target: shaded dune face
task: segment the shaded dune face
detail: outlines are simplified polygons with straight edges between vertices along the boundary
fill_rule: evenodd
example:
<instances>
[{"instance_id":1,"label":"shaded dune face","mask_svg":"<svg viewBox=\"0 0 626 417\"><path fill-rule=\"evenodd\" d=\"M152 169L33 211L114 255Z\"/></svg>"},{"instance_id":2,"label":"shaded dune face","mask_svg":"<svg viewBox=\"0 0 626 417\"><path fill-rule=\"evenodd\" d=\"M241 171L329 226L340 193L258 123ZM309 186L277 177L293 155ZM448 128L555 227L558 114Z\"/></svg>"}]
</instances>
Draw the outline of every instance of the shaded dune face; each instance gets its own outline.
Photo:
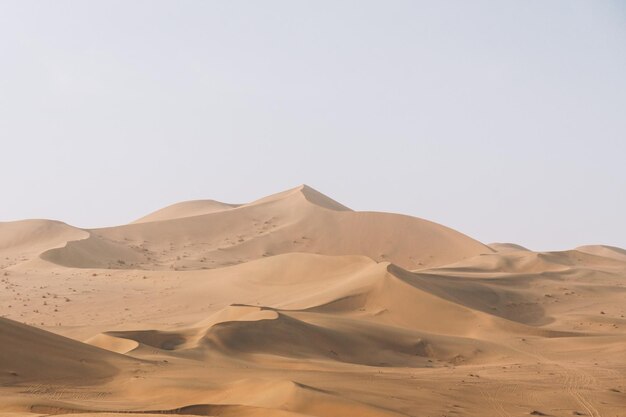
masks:
<instances>
[{"instance_id":1,"label":"shaded dune face","mask_svg":"<svg viewBox=\"0 0 626 417\"><path fill-rule=\"evenodd\" d=\"M113 377L119 373L122 368L133 366L134 361L126 357L112 353L108 351L4 318L0 318L0 381L7 384L41 382L45 381L50 382L70 384L96 384Z\"/></svg>"},{"instance_id":2,"label":"shaded dune face","mask_svg":"<svg viewBox=\"0 0 626 417\"><path fill-rule=\"evenodd\" d=\"M40 220L0 223L0 405L0 412L35 417L41 415L116 416L132 414L250 417L449 416L587 415L593 417L620 415L626 407L626 250L597 244L560 252L535 252L514 244L483 244L456 231L422 219L390 213L357 212L305 185L242 205L206 200L177 203L122 226L82 230L57 221Z\"/></svg>"},{"instance_id":3,"label":"shaded dune face","mask_svg":"<svg viewBox=\"0 0 626 417\"><path fill-rule=\"evenodd\" d=\"M220 322L208 328L190 329L177 332L149 331L109 332L109 336L132 340L149 347L170 351L183 357L202 358L211 353L217 352L229 356L241 356L253 361L260 355L268 355L288 361L309 359L328 362L340 362L372 366L422 366L430 359L452 363L471 360L478 355L482 358L490 351L490 344L457 337L445 337L348 319L301 316L299 320L288 313L279 313L269 309L264 309L266 313L262 318L247 316L236 320Z\"/></svg>"},{"instance_id":4,"label":"shaded dune face","mask_svg":"<svg viewBox=\"0 0 626 417\"><path fill-rule=\"evenodd\" d=\"M233 351L254 354L268 354L289 358L311 358L374 366L419 366L424 364L424 358L434 358L441 359L431 343L411 333L388 329L384 327L357 323L339 323L350 326L349 333L342 327L315 325L280 314L274 319L267 319L251 322L239 321L217 324L207 335L207 342L210 346L229 352Z\"/></svg>"}]
</instances>

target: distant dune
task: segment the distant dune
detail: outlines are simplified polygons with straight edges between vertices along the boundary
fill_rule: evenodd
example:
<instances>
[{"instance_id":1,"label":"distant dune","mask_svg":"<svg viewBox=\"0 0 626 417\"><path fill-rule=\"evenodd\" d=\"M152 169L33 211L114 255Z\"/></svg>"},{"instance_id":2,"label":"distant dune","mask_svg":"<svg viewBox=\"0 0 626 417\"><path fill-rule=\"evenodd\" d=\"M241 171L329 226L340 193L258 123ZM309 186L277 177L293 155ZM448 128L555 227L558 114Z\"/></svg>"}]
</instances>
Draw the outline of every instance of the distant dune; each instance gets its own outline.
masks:
<instances>
[{"instance_id":1,"label":"distant dune","mask_svg":"<svg viewBox=\"0 0 626 417\"><path fill-rule=\"evenodd\" d=\"M213 213L230 209L237 207L237 205L233 204L222 203L214 200L197 200L193 201L188 201L175 204L163 208L132 222L133 223L140 223L153 222L198 216Z\"/></svg>"},{"instance_id":2,"label":"distant dune","mask_svg":"<svg viewBox=\"0 0 626 417\"><path fill-rule=\"evenodd\" d=\"M576 250L582 252L590 254L609 258L613 258L622 261L626 261L626 250L619 248L611 246L601 245L589 245L576 248Z\"/></svg>"},{"instance_id":3,"label":"distant dune","mask_svg":"<svg viewBox=\"0 0 626 417\"><path fill-rule=\"evenodd\" d=\"M423 219L397 214L355 211L305 185L248 203L230 204L209 200L183 202L163 208L126 225L97 229L79 229L57 221L39 220L0 223L0 415L39 417L45 415L154 415L321 417L370 416L626 416L626 250L597 244L559 252L535 252L513 243L483 244L459 232Z\"/></svg>"},{"instance_id":4,"label":"distant dune","mask_svg":"<svg viewBox=\"0 0 626 417\"><path fill-rule=\"evenodd\" d=\"M68 267L87 268L158 269L188 270L221 267L284 253L301 252L335 255L363 255L379 261L389 261L409 269L415 269L445 264L492 251L489 247L446 227L421 219L395 214L352 211L306 185L253 202L236 207L214 202L190 202L171 206L128 225L109 228L89 230L90 238L68 242L66 246L42 253L43 259Z\"/></svg>"},{"instance_id":5,"label":"distant dune","mask_svg":"<svg viewBox=\"0 0 626 417\"><path fill-rule=\"evenodd\" d=\"M492 249L497 252L501 252L524 251L528 251L530 250L526 248L520 245L519 245L512 243L492 243L488 245L491 249Z\"/></svg>"}]
</instances>

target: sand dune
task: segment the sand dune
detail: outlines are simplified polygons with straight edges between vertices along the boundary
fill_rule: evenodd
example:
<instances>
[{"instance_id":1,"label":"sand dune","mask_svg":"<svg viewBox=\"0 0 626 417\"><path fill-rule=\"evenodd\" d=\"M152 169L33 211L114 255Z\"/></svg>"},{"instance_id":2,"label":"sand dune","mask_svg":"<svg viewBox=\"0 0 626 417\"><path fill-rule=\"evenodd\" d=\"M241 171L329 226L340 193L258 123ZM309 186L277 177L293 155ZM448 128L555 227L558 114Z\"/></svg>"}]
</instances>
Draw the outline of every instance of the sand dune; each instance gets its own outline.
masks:
<instances>
[{"instance_id":1,"label":"sand dune","mask_svg":"<svg viewBox=\"0 0 626 417\"><path fill-rule=\"evenodd\" d=\"M563 252L534 252L515 244L483 244L449 228L417 218L395 214L355 211L305 185L245 204L235 205L206 200L177 203L122 226L84 230L47 219L0 223L0 347L0 415L96 415L303 416L513 416L546 415L626 416L626 250L607 246L586 246Z\"/></svg>"},{"instance_id":2,"label":"sand dune","mask_svg":"<svg viewBox=\"0 0 626 417\"><path fill-rule=\"evenodd\" d=\"M520 245L512 243L490 243L488 246L493 250L496 252L501 252L524 251L528 251L530 250Z\"/></svg>"},{"instance_id":3,"label":"sand dune","mask_svg":"<svg viewBox=\"0 0 626 417\"><path fill-rule=\"evenodd\" d=\"M590 254L609 258L613 258L622 261L626 261L626 250L619 248L611 246L603 245L588 245L576 248L577 251Z\"/></svg>"},{"instance_id":4,"label":"sand dune","mask_svg":"<svg viewBox=\"0 0 626 417\"><path fill-rule=\"evenodd\" d=\"M74 241L87 238L89 233L61 222L49 220L22 220L24 221L6 222L0 222L0 267L5 268L27 261L36 257L47 250L64 246L69 241Z\"/></svg>"},{"instance_id":5,"label":"sand dune","mask_svg":"<svg viewBox=\"0 0 626 417\"><path fill-rule=\"evenodd\" d=\"M239 205L224 203L213 200L197 200L193 201L188 201L174 204L158 210L132 222L133 223L142 223L169 220L203 215L231 209L236 207Z\"/></svg>"},{"instance_id":6,"label":"sand dune","mask_svg":"<svg viewBox=\"0 0 626 417\"><path fill-rule=\"evenodd\" d=\"M123 367L132 365L133 361L126 357L119 355L42 330L4 318L0 318L0 384L22 384L28 382L51 382L65 384L96 384L117 374Z\"/></svg>"},{"instance_id":7,"label":"sand dune","mask_svg":"<svg viewBox=\"0 0 626 417\"><path fill-rule=\"evenodd\" d=\"M66 266L83 268L158 269L188 270L221 267L283 253L302 252L332 255L361 255L382 261L389 261L410 269L445 264L482 253L492 253L488 247L451 229L420 219L395 214L352 211L307 186L303 186L250 203L202 215L126 225L110 228L90 230L90 239L72 242L65 247L47 251L43 256L46 260Z\"/></svg>"}]
</instances>

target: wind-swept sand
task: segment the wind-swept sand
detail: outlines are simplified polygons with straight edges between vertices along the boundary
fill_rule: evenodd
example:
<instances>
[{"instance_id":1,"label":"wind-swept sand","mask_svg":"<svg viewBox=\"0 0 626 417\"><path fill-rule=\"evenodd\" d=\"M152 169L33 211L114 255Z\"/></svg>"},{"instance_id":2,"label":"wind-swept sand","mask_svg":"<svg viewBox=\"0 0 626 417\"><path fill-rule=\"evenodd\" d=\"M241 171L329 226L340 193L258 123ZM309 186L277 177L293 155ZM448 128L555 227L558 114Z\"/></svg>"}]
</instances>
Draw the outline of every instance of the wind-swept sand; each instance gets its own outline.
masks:
<instances>
[{"instance_id":1,"label":"wind-swept sand","mask_svg":"<svg viewBox=\"0 0 626 417\"><path fill-rule=\"evenodd\" d=\"M238 206L209 200L178 203L123 226L85 230L47 219L0 223L0 387L0 415L153 415L174 414L212 416L526 416L530 415L610 417L626 415L626 250L605 246L585 246L571 251L538 253L514 244L484 244L441 225L404 215L353 211L309 187L303 186Z\"/></svg>"}]
</instances>

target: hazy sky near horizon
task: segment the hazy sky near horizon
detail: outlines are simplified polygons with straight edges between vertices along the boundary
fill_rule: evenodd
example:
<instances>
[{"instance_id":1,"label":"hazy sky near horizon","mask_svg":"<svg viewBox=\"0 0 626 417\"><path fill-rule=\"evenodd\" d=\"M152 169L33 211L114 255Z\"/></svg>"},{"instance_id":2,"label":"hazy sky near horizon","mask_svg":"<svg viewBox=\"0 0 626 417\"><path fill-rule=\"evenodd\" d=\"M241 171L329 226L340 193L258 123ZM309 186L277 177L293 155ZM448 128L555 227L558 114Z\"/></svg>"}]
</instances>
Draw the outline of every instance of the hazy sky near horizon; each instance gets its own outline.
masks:
<instances>
[{"instance_id":1,"label":"hazy sky near horizon","mask_svg":"<svg viewBox=\"0 0 626 417\"><path fill-rule=\"evenodd\" d=\"M584 244L601 243L626 247L626 3L622 1L292 1L56 1L0 0L0 221L28 218L55 218L83 228L120 224L177 201L208 198L229 202L244 202L305 183L354 209L405 213L439 222L485 242L512 241L537 250L565 249Z\"/></svg>"}]
</instances>

